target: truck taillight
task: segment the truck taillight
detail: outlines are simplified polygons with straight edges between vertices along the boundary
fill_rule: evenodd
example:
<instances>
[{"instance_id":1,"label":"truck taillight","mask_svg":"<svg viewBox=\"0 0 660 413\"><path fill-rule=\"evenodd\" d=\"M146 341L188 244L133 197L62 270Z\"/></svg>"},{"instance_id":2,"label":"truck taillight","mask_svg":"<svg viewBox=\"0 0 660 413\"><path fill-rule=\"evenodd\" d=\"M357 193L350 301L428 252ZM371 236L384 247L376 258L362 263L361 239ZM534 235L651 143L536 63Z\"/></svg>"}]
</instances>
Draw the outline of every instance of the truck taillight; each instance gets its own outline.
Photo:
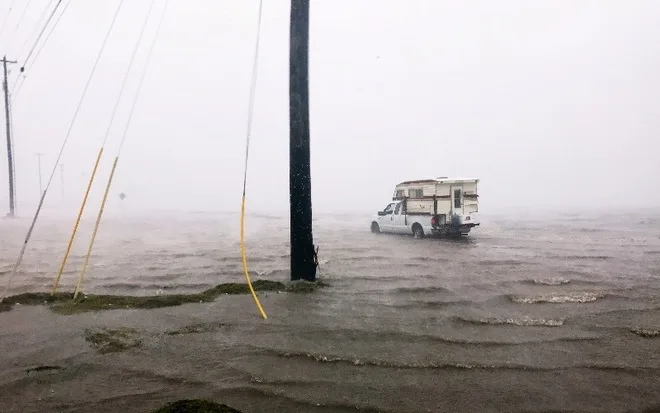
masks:
<instances>
[{"instance_id":1,"label":"truck taillight","mask_svg":"<svg viewBox=\"0 0 660 413\"><path fill-rule=\"evenodd\" d=\"M431 222L432 225L435 226L437 225L437 219L436 217L432 217Z\"/></svg>"}]
</instances>

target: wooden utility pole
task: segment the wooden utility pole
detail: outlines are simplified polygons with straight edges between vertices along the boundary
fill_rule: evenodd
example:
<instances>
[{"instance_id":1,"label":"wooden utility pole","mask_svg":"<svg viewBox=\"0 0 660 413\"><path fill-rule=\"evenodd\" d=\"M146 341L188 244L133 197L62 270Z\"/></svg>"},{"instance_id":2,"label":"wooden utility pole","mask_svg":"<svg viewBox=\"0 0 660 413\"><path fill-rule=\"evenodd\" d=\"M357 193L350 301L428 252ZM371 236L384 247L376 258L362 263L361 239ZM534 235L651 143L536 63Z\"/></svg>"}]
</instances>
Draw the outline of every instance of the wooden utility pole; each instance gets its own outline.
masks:
<instances>
[{"instance_id":1,"label":"wooden utility pole","mask_svg":"<svg viewBox=\"0 0 660 413\"><path fill-rule=\"evenodd\" d=\"M290 25L290 66L289 70L290 124L290 244L291 252L291 280L303 280L316 281L317 260L312 231L310 147L309 95L308 72L309 14L309 0L291 0Z\"/></svg>"},{"instance_id":2,"label":"wooden utility pole","mask_svg":"<svg viewBox=\"0 0 660 413\"><path fill-rule=\"evenodd\" d=\"M8 70L7 65L18 63L15 61L8 61L5 55L2 60L4 76L3 84L5 107L6 131L7 152L8 162L8 168L9 172L8 176L9 182L9 211L8 216L12 217L15 216L15 207L16 203L15 196L15 186L14 165L11 132L10 103L9 99L8 78Z\"/></svg>"}]
</instances>

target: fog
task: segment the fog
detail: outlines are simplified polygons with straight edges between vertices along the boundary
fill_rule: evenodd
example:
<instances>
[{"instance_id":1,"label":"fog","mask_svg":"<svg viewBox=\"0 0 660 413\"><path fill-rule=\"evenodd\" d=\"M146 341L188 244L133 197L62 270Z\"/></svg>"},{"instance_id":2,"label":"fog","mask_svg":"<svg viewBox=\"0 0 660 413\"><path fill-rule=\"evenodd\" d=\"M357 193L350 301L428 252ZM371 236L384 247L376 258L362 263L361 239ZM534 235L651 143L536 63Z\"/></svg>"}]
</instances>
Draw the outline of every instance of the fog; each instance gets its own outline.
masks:
<instances>
[{"instance_id":1,"label":"fog","mask_svg":"<svg viewBox=\"0 0 660 413\"><path fill-rule=\"evenodd\" d=\"M313 211L317 212L372 212L385 206L398 181L444 176L479 177L481 214L549 209L568 211L603 209L624 210L660 206L658 144L660 128L660 49L660 3L653 1L549 1L313 0L311 8L310 72ZM117 208L204 211L238 211L240 206L250 77L257 26L257 0L171 0L111 190L110 214ZM45 186L118 1L74 1L36 61L27 65L13 112L19 214L32 215L40 192L36 152L42 153L42 178ZM269 0L265 1L248 181L248 210L284 213L288 210L288 65L289 1ZM58 167L43 211L69 207L72 215L80 202L150 0L131 0L124 4L63 155L65 188L61 188ZM140 74L164 2L157 1L102 160L88 208L96 210L118 146ZM23 6L14 5L0 39L8 59L22 61L30 49L38 21L49 0L33 0L16 30ZM6 153L3 135L0 168L0 206L3 216L8 204ZM17 77L20 64L10 66L10 89ZM6 15L10 1L0 2L0 18Z\"/></svg>"}]
</instances>

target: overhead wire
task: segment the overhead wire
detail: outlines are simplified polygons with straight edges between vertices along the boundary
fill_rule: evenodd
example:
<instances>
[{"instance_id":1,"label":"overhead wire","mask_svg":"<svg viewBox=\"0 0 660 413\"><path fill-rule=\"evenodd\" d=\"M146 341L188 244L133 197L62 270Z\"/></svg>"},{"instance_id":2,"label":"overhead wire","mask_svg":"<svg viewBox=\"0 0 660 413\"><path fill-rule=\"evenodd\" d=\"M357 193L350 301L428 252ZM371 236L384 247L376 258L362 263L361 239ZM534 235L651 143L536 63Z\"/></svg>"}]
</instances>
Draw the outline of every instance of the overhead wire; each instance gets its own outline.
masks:
<instances>
[{"instance_id":1,"label":"overhead wire","mask_svg":"<svg viewBox=\"0 0 660 413\"><path fill-rule=\"evenodd\" d=\"M106 134L98 153L89 179L83 199L80 206L66 250L53 284L51 295L55 294L65 267L82 217L97 170L104 151L104 147L107 140L108 134ZM115 20L118 15L124 0L120 0L119 6L115 15ZM110 124L112 124L118 103L117 103L113 112ZM120 98L125 84L125 78L120 93ZM114 19L112 24L113 26L115 21ZM105 40L107 41L109 35ZM107 33L109 34L111 30Z\"/></svg>"},{"instance_id":2,"label":"overhead wire","mask_svg":"<svg viewBox=\"0 0 660 413\"><path fill-rule=\"evenodd\" d=\"M35 44L39 42L40 37L52 18L62 0L49 0L38 19L35 23L30 33L30 36L26 37L26 38L21 48L21 50L25 49L29 42L34 36L38 31L40 27L43 27L36 39ZM48 12L53 2L58 1L49 17L43 25L44 18L48 15ZM25 64L21 65L24 69Z\"/></svg>"},{"instance_id":3,"label":"overhead wire","mask_svg":"<svg viewBox=\"0 0 660 413\"><path fill-rule=\"evenodd\" d=\"M39 215L43 206L44 201L49 189L61 158L72 131L74 125L92 80L101 57L116 21L118 15L125 0L120 0L116 11L113 17L112 21L103 41L101 48L96 57L93 67L84 87L83 92L79 101L55 162L55 163L45 188L41 195L37 208L16 262L11 270L6 288L2 297L0 297L0 303L5 298L11 287L11 282L17 270L21 263Z\"/></svg>"},{"instance_id":4,"label":"overhead wire","mask_svg":"<svg viewBox=\"0 0 660 413\"><path fill-rule=\"evenodd\" d=\"M24 66L23 64L19 71L14 84L10 92L9 100L10 128L12 139L14 135L14 125L11 119L13 119L13 107L14 97L13 92L24 70ZM41 23L47 12L50 5L54 0L49 0L49 2L39 18L32 31L34 33L38 27ZM15 210L17 203L17 195L16 184L14 187ZM16 165L14 162L13 167L13 173L14 181L16 181L16 171L15 169ZM15 160L14 150L15 152L15 142L12 146L12 155ZM23 49L28 42L29 37L27 37L23 45ZM48 24L50 19L45 23Z\"/></svg>"},{"instance_id":5,"label":"overhead wire","mask_svg":"<svg viewBox=\"0 0 660 413\"><path fill-rule=\"evenodd\" d=\"M62 3L62 0L58 0L56 4L48 18L44 24L38 36L23 63L22 70L26 66L30 58L34 52L46 29L57 11L59 7ZM66 11L66 6L65 9L62 14ZM70 0L67 5L70 4ZM59 22L59 18L58 20L57 22Z\"/></svg>"},{"instance_id":6,"label":"overhead wire","mask_svg":"<svg viewBox=\"0 0 660 413\"><path fill-rule=\"evenodd\" d=\"M26 13L30 6L32 2L32 0L28 0L26 3L26 5L16 25L14 30L16 31L20 26L26 14Z\"/></svg>"},{"instance_id":7,"label":"overhead wire","mask_svg":"<svg viewBox=\"0 0 660 413\"><path fill-rule=\"evenodd\" d=\"M105 146L117 113L118 108L125 90L127 81L135 62L135 58L142 42L142 39L153 10L156 0L152 0L148 11L141 28L139 35L129 61L128 68L122 82L120 91L114 106L108 127L105 132L105 135L101 149ZM94 243L103 212L112 180L119 160L119 152L118 153L112 165L112 168L110 172L110 177L106 186L101 203L92 234L92 236L83 265L73 297L74 299L77 298L82 287L82 283L85 275ZM125 133L119 148L120 152L126 135ZM150 63L147 60L145 67ZM86 206L83 203L81 210ZM60 270L59 278L62 275ZM131 110L131 113L134 109L134 106ZM166 13L163 10L163 15Z\"/></svg>"},{"instance_id":8,"label":"overhead wire","mask_svg":"<svg viewBox=\"0 0 660 413\"><path fill-rule=\"evenodd\" d=\"M82 288L92 250L102 217L107 200L109 192L118 163L131 123L132 119L142 88L149 66L151 59L167 10L169 4L169 0L165 0L162 12L153 38L148 50L146 61L139 79L136 91L123 132L119 147L115 158L112 167L97 216L81 272L76 287L73 298L76 299Z\"/></svg>"},{"instance_id":9,"label":"overhead wire","mask_svg":"<svg viewBox=\"0 0 660 413\"><path fill-rule=\"evenodd\" d=\"M248 109L247 130L244 171L243 188L241 207L240 226L240 247L244 274L249 288L254 300L263 319L268 318L257 296L250 279L245 248L245 217L246 195L247 176L248 166L250 141L252 130L252 124L254 109L258 67L258 60L261 32L262 18L263 0L259 0L257 33L252 72L249 97Z\"/></svg>"},{"instance_id":10,"label":"overhead wire","mask_svg":"<svg viewBox=\"0 0 660 413\"><path fill-rule=\"evenodd\" d=\"M62 2L62 0L58 0L58 1L52 11L42 28L33 45L22 64L20 70L19 74L14 83L12 87L12 95L16 88L18 83L20 79L25 79L20 75L24 72L25 68L29 61L44 33L58 9ZM59 16L55 23L52 27L40 49L37 51L37 55L35 57L35 63L39 54L47 42L53 32L59 23L60 20L68 8L72 0L70 0L65 6L62 12ZM20 87L16 92L20 91ZM14 99L16 98L14 95Z\"/></svg>"},{"instance_id":11,"label":"overhead wire","mask_svg":"<svg viewBox=\"0 0 660 413\"><path fill-rule=\"evenodd\" d=\"M13 32L12 36L15 36L28 10L32 2L32 0L28 0L24 9L18 20Z\"/></svg>"},{"instance_id":12,"label":"overhead wire","mask_svg":"<svg viewBox=\"0 0 660 413\"><path fill-rule=\"evenodd\" d=\"M3 20L2 26L0 28L0 37L1 37L7 24L8 19L11 14L15 0L12 0L9 6L8 11Z\"/></svg>"}]
</instances>

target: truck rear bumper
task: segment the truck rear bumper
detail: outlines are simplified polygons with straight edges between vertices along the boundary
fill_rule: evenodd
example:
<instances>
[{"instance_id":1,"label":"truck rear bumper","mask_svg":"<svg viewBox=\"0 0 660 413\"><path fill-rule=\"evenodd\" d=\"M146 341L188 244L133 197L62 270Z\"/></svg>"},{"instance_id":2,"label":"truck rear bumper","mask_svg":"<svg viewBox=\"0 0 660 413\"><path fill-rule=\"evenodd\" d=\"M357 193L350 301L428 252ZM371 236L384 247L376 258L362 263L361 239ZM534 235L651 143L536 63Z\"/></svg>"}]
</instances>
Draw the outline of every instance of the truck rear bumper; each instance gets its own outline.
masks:
<instances>
[{"instance_id":1,"label":"truck rear bumper","mask_svg":"<svg viewBox=\"0 0 660 413\"><path fill-rule=\"evenodd\" d=\"M472 228L480 225L480 223L470 223L468 224L454 225L448 224L435 227L431 230L434 235L468 235Z\"/></svg>"}]
</instances>

